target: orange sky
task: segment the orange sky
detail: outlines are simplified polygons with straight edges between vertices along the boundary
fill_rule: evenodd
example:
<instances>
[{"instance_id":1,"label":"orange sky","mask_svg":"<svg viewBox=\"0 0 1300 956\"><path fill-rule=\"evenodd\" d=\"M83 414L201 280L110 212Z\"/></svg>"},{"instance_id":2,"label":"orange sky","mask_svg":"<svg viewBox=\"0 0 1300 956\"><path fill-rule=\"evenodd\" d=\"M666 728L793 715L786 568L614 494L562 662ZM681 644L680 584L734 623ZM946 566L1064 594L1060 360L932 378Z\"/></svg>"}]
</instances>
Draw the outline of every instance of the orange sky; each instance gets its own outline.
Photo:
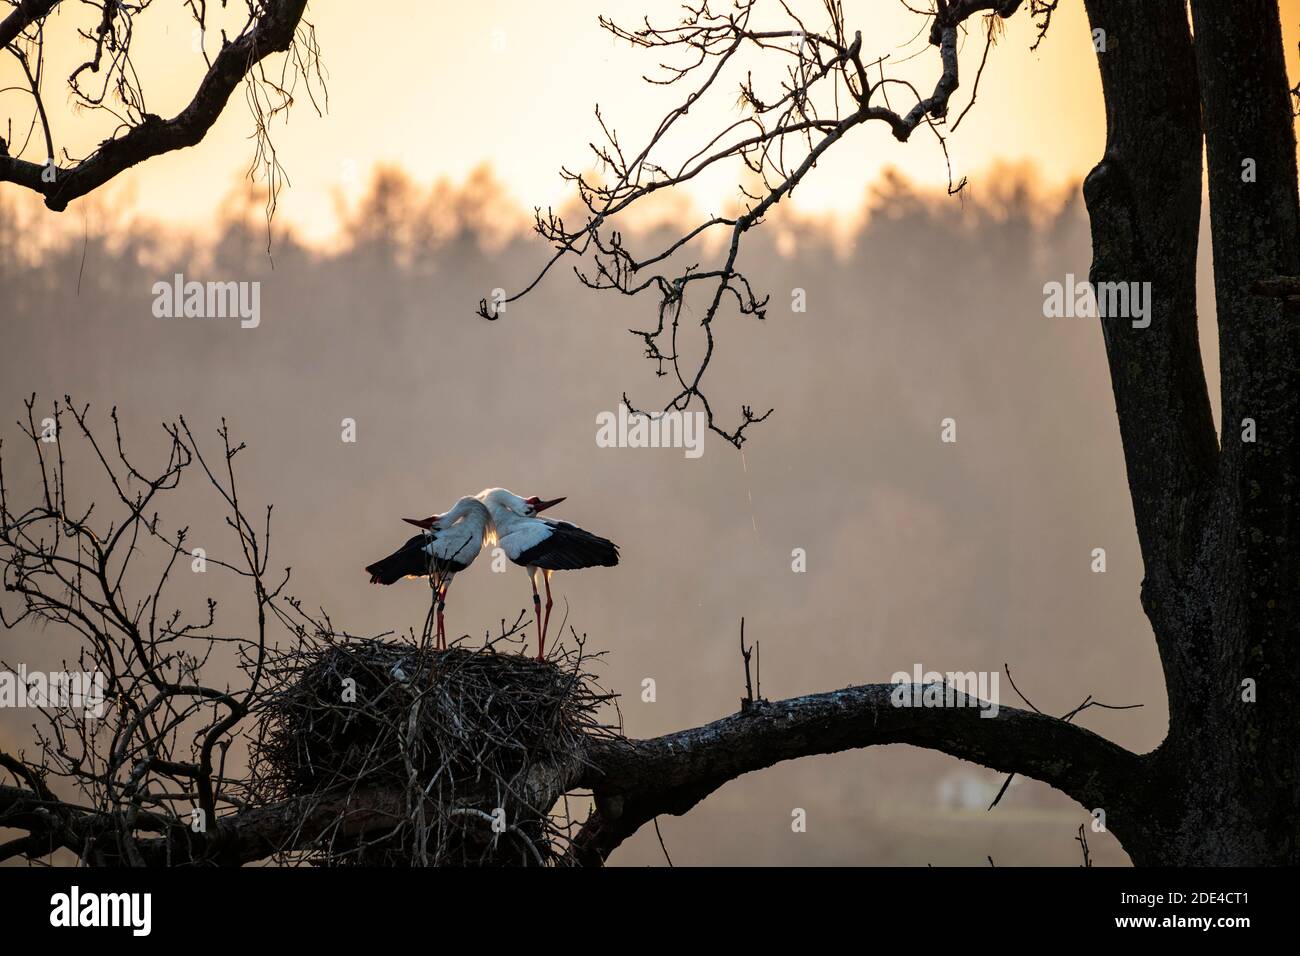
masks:
<instances>
[{"instance_id":1,"label":"orange sky","mask_svg":"<svg viewBox=\"0 0 1300 956\"><path fill-rule=\"evenodd\" d=\"M654 62L599 30L596 16L604 12L628 24L646 12L657 21L675 21L680 7L664 0L569 0L555 5L513 0L488 0L461 7L395 0L376 15L359 16L354 5L317 2L308 7L323 53L329 96L328 113L318 117L304 95L273 134L293 186L281 196L280 219L318 239L330 233L339 199L355 200L376 164L403 165L418 182L461 178L487 162L522 207L562 203L572 195L556 174L561 165L586 166L586 145L597 131L591 109L597 100L629 146L664 112L672 92L648 86L639 78ZM1064 0L1046 42L1032 54L1033 26L1023 12L1012 18L982 80L978 105L950 142L956 175L976 174L994 161L1029 161L1051 185L1080 178L1097 158L1105 141L1099 81L1081 0ZM114 207L130 204L149 217L190 226L203 224L246 172L252 153L249 113L239 95L202 145L153 160L120 178L104 196ZM856 131L832 152L794 196L795 207L807 212L856 211L866 186L887 165L901 166L921 184L944 186L944 160L932 137L918 135L911 144L897 144L882 127ZM154 112L172 116L192 94L204 62L191 48L192 21L178 3L153 8L138 21L135 58ZM48 23L47 97L58 145L83 152L108 130L102 117L72 111L62 83L87 46L72 33L95 9L71 6ZM925 45L914 37L919 21L896 0L850 0L844 5L850 28L864 31L864 50L902 60ZM955 99L955 113L965 107L983 43L973 32L963 50L964 84ZM31 98L9 91L0 98L0 122L11 117L15 131L26 130ZM736 195L731 181L701 180L691 197L705 207ZM936 54L928 49L898 72L933 84ZM1282 0L1290 56L1294 62L1300 0ZM11 60L0 67L4 86L16 81ZM819 0L803 0L795 9L812 11L818 23ZM778 4L768 5L766 25L778 16Z\"/></svg>"}]
</instances>

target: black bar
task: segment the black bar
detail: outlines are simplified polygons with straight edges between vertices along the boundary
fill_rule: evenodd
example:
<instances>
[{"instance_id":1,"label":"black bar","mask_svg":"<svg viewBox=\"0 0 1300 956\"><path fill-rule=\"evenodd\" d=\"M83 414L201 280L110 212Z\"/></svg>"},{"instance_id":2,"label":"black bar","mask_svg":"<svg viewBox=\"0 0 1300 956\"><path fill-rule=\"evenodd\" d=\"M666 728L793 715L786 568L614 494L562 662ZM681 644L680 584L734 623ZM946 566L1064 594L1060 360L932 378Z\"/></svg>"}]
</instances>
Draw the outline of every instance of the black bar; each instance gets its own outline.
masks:
<instances>
[{"instance_id":1,"label":"black bar","mask_svg":"<svg viewBox=\"0 0 1300 956\"><path fill-rule=\"evenodd\" d=\"M83 906L87 893L149 893L149 938L165 943L241 941L341 944L349 940L396 944L401 936L491 931L495 944L512 934L524 939L582 939L598 928L607 941L679 932L686 922L730 936L780 926L796 932L871 931L876 942L917 943L922 935L968 942L982 929L1010 940L1019 932L1047 931L1069 939L1108 936L1183 938L1194 933L1228 944L1236 933L1257 929L1279 931L1288 927L1293 873L1284 870L1076 869L765 869L613 868L589 871L329 869L246 868L242 869L105 870L0 867L0 905L6 943L33 936L133 944L131 927L52 927L55 894L69 895L76 885Z\"/></svg>"}]
</instances>

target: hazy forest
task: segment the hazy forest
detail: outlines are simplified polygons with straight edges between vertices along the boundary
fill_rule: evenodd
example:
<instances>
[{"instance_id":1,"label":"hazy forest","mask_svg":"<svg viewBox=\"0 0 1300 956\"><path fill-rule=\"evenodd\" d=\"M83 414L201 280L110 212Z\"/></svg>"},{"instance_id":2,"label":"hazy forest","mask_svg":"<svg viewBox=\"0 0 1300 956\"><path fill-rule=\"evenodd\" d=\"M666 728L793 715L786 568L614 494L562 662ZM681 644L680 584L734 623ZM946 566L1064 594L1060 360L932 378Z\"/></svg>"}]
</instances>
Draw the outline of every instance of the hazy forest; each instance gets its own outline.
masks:
<instances>
[{"instance_id":1,"label":"hazy forest","mask_svg":"<svg viewBox=\"0 0 1300 956\"><path fill-rule=\"evenodd\" d=\"M248 449L240 458L246 496L276 505L271 566L293 568L292 593L358 634L418 628L428 604L427 588L372 589L360 568L401 532L395 516L433 507L431 490L503 486L569 497L565 517L592 519L625 548L619 574L565 576L558 607L592 650L610 652L596 667L602 684L621 693L619 708L628 736L648 737L730 714L745 689L736 640L740 619L760 646L762 694L774 699L880 680L914 667L1012 673L1019 688L1043 711L1063 715L1087 696L1140 709L1087 712L1081 723L1139 754L1160 743L1168 722L1159 661L1136 595L1142 572L1107 369L1095 321L1043 317L1044 281L1087 276L1092 249L1079 191L1048 192L1025 167L984 170L959 198L920 192L897 174L844 202L862 213L850 235L835 235L817 222L778 214L746 240L740 267L774 296L766 319L728 318L710 375L714 402L776 409L740 453L710 434L699 460L665 448L605 454L593 443L596 416L628 396L646 406L665 400L629 328L644 326L652 303L589 292L560 276L488 323L474 314L480 297L536 269L544 252L486 168L465 183L417 183L396 167L376 174L363 201L341 206L334 242L308 247L277 221L269 234L259 196L233 188L222 221L201 238L174 233L91 199L58 226L0 196L0 272L5 352L0 404L12 418L33 392L41 409L68 392L105 426L113 405L138 452L161 448L160 422L182 414L202 439L224 419ZM1018 778L996 810L984 810L1004 777L934 752L896 745L794 761L734 780L688 815L659 821L674 863L860 863L922 865L1078 864L1083 808L1042 783ZM250 330L233 321L154 317L151 286L176 272L261 280L261 325ZM524 607L519 580L478 570L459 581L448 630L478 637ZM52 667L74 647L66 633L22 636L26 665ZM30 714L0 710L0 751L30 747ZM646 827L610 862L657 865L664 851ZM193 593L225 600L233 629L241 612L227 580L211 574ZM1097 865L1127 863L1115 839L1102 832L1089 839ZM181 515L195 544L222 533L196 506ZM5 464L12 488L34 487L23 461ZM791 833L791 807L807 810L807 834ZM946 417L957 421L956 443L936 440ZM790 573L794 548L807 550L807 573ZM357 421L357 442L340 441L342 419ZM1106 549L1106 574L1091 570L1093 549ZM1203 261L1199 283L1204 304L1214 296ZM1204 362L1217 403L1217 355ZM646 677L658 685L654 704L639 695ZM1004 682L1002 703L1021 705Z\"/></svg>"}]
</instances>

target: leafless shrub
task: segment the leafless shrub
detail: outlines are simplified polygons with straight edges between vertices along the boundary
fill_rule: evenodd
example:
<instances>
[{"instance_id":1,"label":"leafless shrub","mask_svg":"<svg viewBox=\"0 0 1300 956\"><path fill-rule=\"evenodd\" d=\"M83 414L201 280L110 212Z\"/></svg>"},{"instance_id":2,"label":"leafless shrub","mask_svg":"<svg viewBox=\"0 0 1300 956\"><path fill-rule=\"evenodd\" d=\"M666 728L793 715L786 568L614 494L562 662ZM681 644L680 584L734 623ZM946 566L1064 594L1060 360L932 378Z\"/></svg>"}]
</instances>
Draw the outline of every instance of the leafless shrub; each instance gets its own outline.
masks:
<instances>
[{"instance_id":1,"label":"leafless shrub","mask_svg":"<svg viewBox=\"0 0 1300 956\"><path fill-rule=\"evenodd\" d=\"M247 801L241 782L224 775L226 757L239 725L263 696L269 624L290 574L287 569L272 583L267 573L271 509L259 529L241 506L234 462L243 445L233 443L223 421L221 459L210 461L183 418L165 426L165 465L150 473L126 451L115 410L111 443L103 443L93 432L86 407L77 408L68 397L38 424L32 397L23 428L33 453L39 501L28 508L15 503L6 464L0 460L0 562L6 594L17 597L0 608L0 623L10 629L29 622L71 629L83 639L77 669L104 675L106 698L103 715L93 720L62 706L40 708L46 725L37 732L42 758L17 772L18 761L10 756L5 764L48 796L52 780L76 790L77 803L48 812L59 842L74 845L90 863L143 862L136 842L141 833L187 830L197 814L204 826ZM187 472L196 471L208 481L234 540L233 557L204 556L206 563L241 580L249 588L255 625L247 636L228 636L218 626L216 601L208 597L203 614L193 617L170 602L179 569L192 560L187 527L169 528L159 510ZM239 691L204 680L205 667L215 655L236 659L248 677ZM86 485L95 470L113 497L110 504L80 501L69 487ZM91 470L68 459L73 448L88 458Z\"/></svg>"}]
</instances>

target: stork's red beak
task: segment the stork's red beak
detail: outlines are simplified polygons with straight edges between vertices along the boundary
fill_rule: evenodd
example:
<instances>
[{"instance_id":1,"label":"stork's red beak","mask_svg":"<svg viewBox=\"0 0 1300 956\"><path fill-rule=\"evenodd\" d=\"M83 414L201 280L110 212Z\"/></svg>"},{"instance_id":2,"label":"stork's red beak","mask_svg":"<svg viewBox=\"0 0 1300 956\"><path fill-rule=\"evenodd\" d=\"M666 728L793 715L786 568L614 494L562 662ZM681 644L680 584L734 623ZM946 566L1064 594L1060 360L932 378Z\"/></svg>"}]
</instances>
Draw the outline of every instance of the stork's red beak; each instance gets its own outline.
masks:
<instances>
[{"instance_id":1,"label":"stork's red beak","mask_svg":"<svg viewBox=\"0 0 1300 956\"><path fill-rule=\"evenodd\" d=\"M538 501L534 506L534 513L540 513L566 500L565 496L555 499Z\"/></svg>"},{"instance_id":2,"label":"stork's red beak","mask_svg":"<svg viewBox=\"0 0 1300 956\"><path fill-rule=\"evenodd\" d=\"M440 515L434 515L424 519L419 519L403 518L402 520L408 523L427 530L432 527L435 522L439 520Z\"/></svg>"}]
</instances>

